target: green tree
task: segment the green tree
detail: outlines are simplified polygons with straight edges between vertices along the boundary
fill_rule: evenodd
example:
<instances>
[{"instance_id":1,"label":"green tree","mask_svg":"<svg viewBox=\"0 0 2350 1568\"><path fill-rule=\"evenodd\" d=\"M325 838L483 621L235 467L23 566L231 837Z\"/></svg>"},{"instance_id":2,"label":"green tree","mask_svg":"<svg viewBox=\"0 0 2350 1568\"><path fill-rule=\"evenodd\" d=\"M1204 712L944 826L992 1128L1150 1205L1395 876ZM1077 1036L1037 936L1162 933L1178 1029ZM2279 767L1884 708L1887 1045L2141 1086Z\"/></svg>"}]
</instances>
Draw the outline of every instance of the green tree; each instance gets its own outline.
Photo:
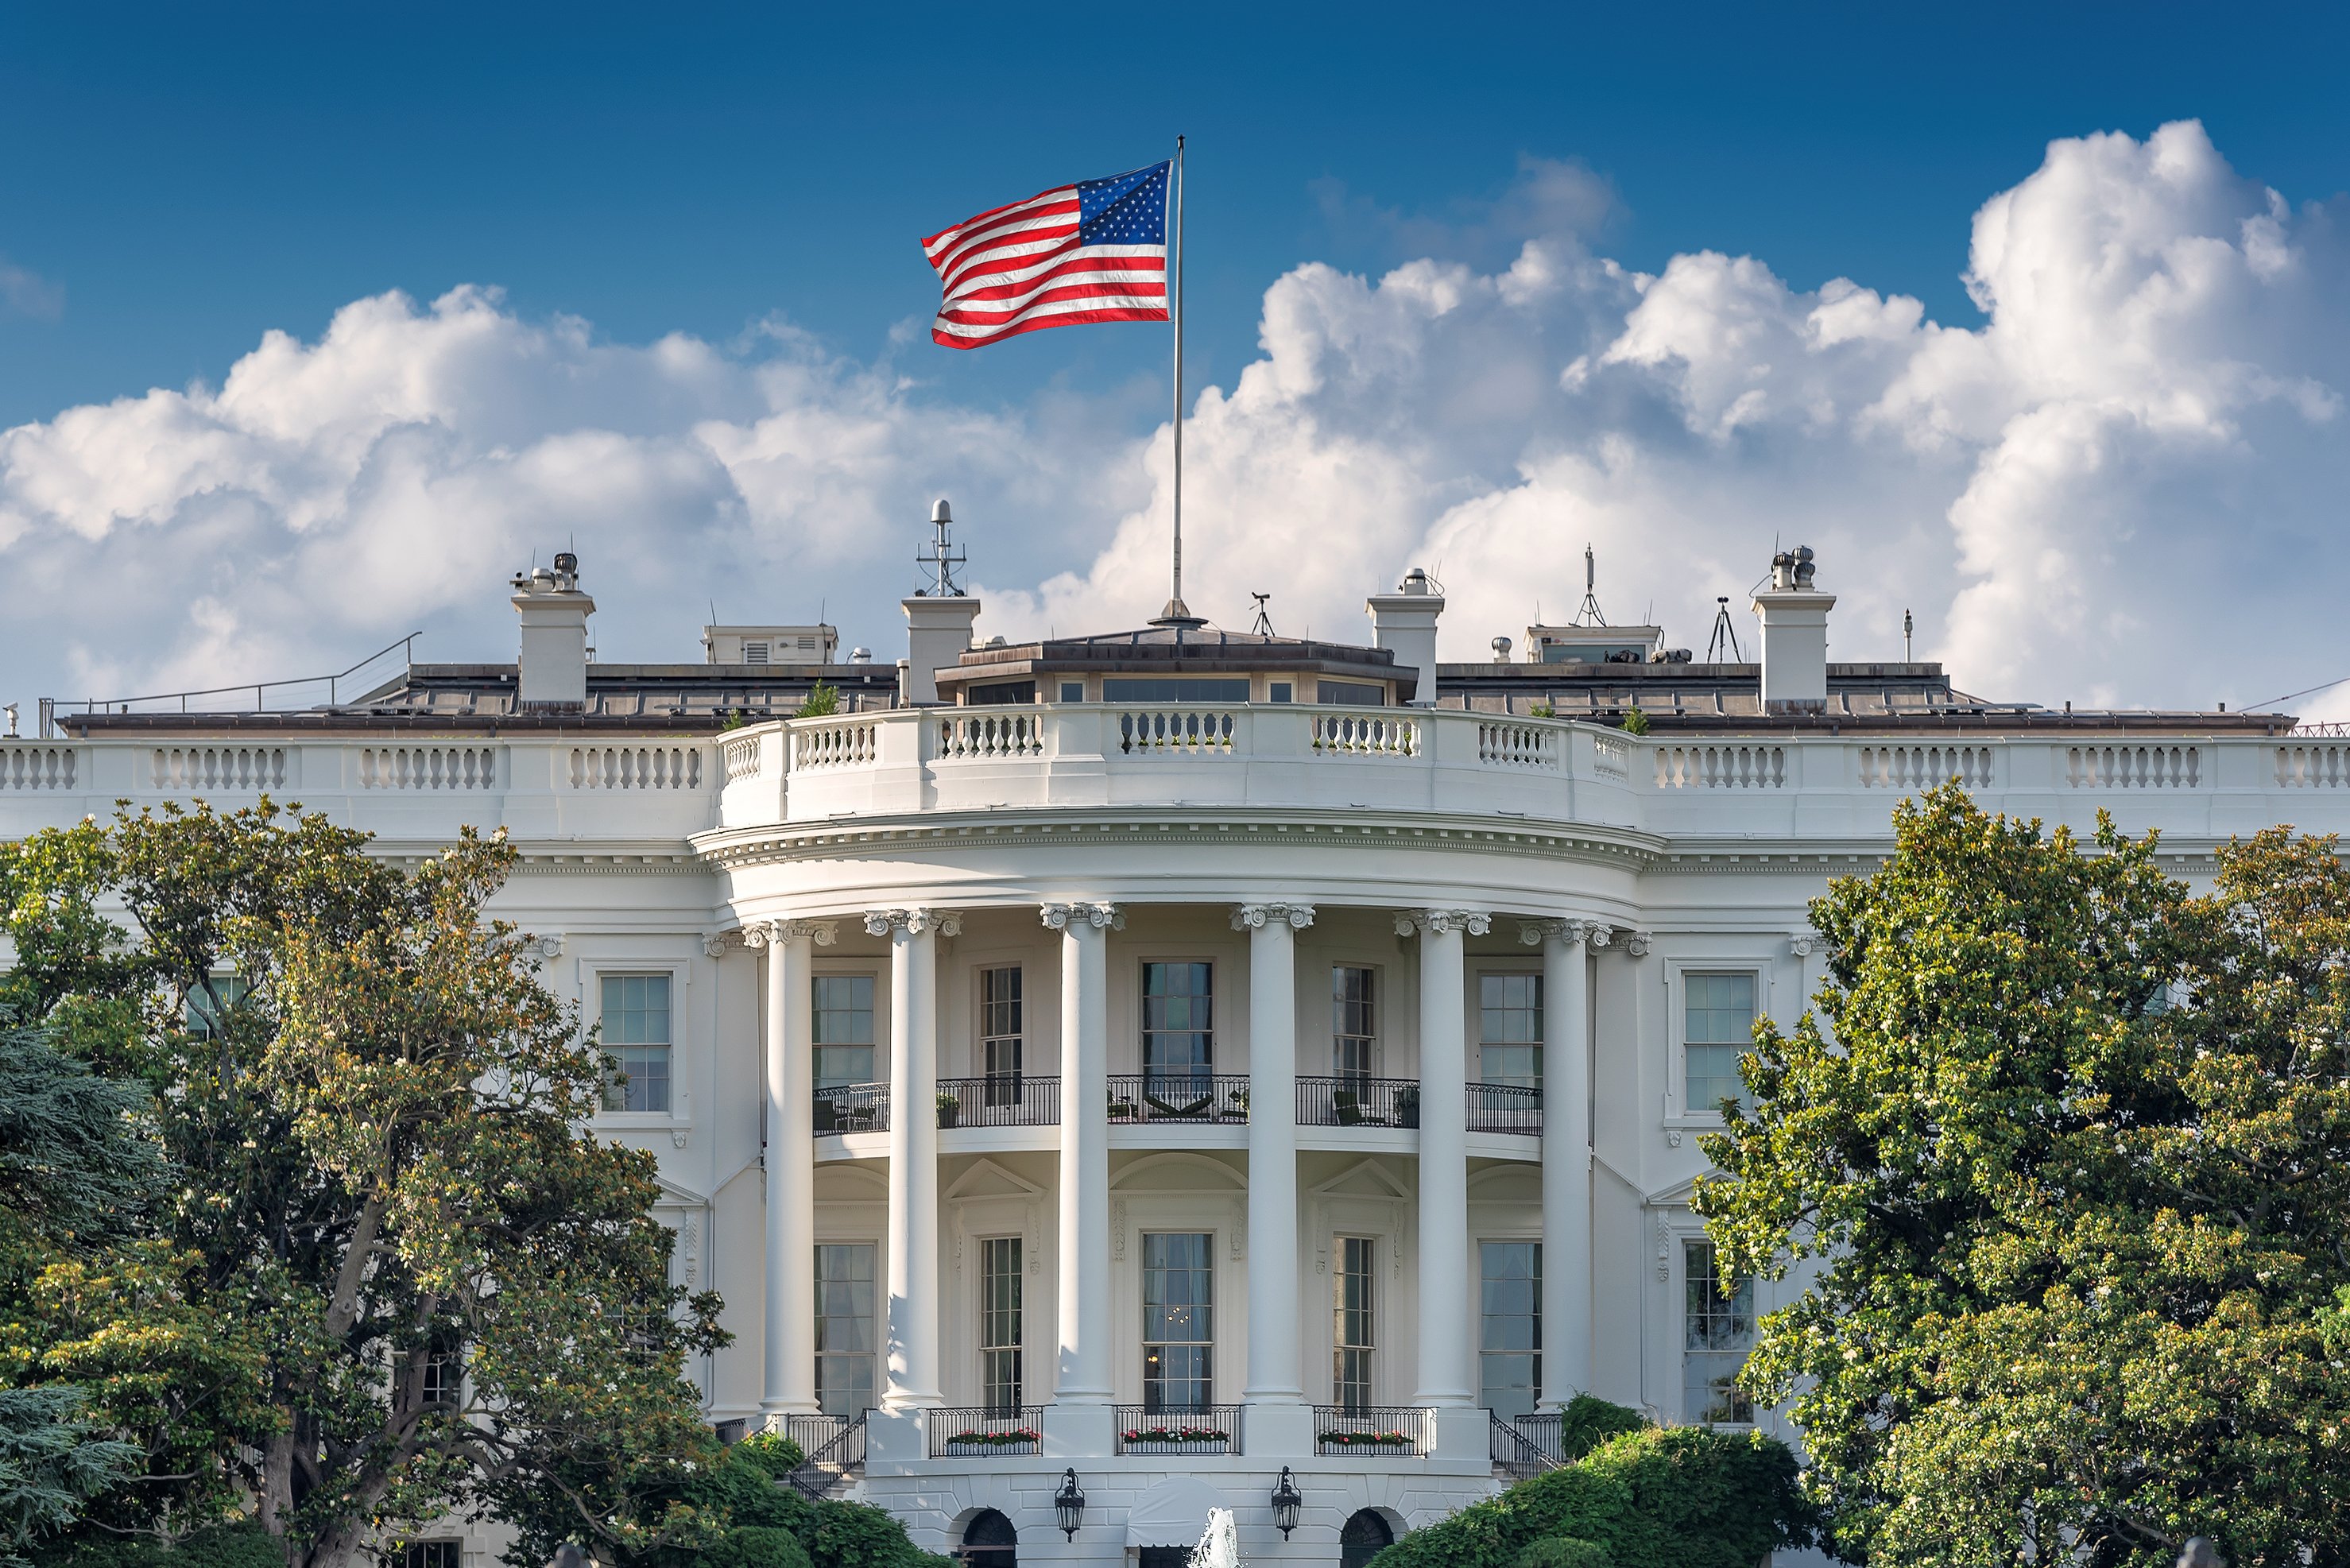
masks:
<instances>
[{"instance_id":1,"label":"green tree","mask_svg":"<svg viewBox=\"0 0 2350 1568\"><path fill-rule=\"evenodd\" d=\"M264 804L249 810L146 813L39 836L0 856L0 884L20 956L16 997L74 1023L89 1055L151 1084L162 1150L187 1176L161 1207L140 1268L80 1268L49 1281L62 1326L41 1353L112 1373L122 1399L202 1397L212 1453L296 1568L342 1568L371 1536L481 1502L515 1473L542 1468L580 1478L569 1504L589 1535L611 1511L599 1469L571 1462L619 1430L643 1453L687 1452L705 1439L683 1357L721 1342L714 1295L687 1299L668 1282L671 1234L653 1219L655 1162L589 1134L608 1066L574 1012L544 988L518 933L483 911L517 858L503 839L473 836L407 872L369 853L365 836ZM252 1396L162 1351L143 1365L105 1325L173 1319L229 1324L250 1363ZM120 931L97 914L111 903L129 912Z\"/></svg>"},{"instance_id":2,"label":"green tree","mask_svg":"<svg viewBox=\"0 0 2350 1568\"><path fill-rule=\"evenodd\" d=\"M2236 1564L2341 1563L2350 1549L2350 1385L2344 1381L2350 1179L2350 880L2331 841L2294 840L2282 828L2221 850L2215 891L2201 898L2158 869L2155 839L2126 840L2102 818L2093 844L1981 812L1954 784L1896 813L1897 852L1875 877L1835 883L1812 913L1830 949L1829 979L1792 1033L1762 1021L1742 1071L1755 1102L1703 1143L1717 1169L1693 1198L1728 1265L1777 1278L1801 1263L1804 1293L1764 1318L1742 1382L1759 1402L1791 1400L1811 1455L1810 1483L1842 1553L1877 1564L2168 1563L2190 1534L2211 1535Z\"/></svg>"},{"instance_id":3,"label":"green tree","mask_svg":"<svg viewBox=\"0 0 2350 1568\"><path fill-rule=\"evenodd\" d=\"M60 1532L77 1521L81 1507L90 1499L130 1475L141 1457L131 1444L106 1438L83 1417L81 1390L68 1386L0 1389L0 1563L25 1564L26 1552L40 1539Z\"/></svg>"}]
</instances>

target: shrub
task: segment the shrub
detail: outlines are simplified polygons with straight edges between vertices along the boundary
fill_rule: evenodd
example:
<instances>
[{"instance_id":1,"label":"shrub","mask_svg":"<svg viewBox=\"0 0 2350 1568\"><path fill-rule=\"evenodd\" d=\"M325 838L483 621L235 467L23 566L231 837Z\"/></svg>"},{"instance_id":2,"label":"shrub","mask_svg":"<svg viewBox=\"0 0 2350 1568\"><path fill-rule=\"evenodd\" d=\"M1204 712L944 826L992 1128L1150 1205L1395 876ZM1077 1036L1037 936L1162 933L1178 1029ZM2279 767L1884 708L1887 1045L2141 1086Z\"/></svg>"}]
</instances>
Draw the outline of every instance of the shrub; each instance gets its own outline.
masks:
<instances>
[{"instance_id":1,"label":"shrub","mask_svg":"<svg viewBox=\"0 0 2350 1568\"><path fill-rule=\"evenodd\" d=\"M900 1522L882 1509L856 1502L824 1501L813 1505L813 1530L803 1538L815 1568L947 1568L946 1560L920 1551L911 1544Z\"/></svg>"},{"instance_id":2,"label":"shrub","mask_svg":"<svg viewBox=\"0 0 2350 1568\"><path fill-rule=\"evenodd\" d=\"M1552 1536L1534 1541L1518 1557L1514 1568L1614 1568L1615 1560L1604 1546L1591 1540L1572 1536Z\"/></svg>"},{"instance_id":3,"label":"shrub","mask_svg":"<svg viewBox=\"0 0 2350 1568\"><path fill-rule=\"evenodd\" d=\"M116 1537L55 1542L35 1555L41 1568L285 1568L285 1550L255 1522L233 1522L203 1530L182 1541L176 1549L165 1549L149 1537Z\"/></svg>"},{"instance_id":4,"label":"shrub","mask_svg":"<svg viewBox=\"0 0 2350 1568\"><path fill-rule=\"evenodd\" d=\"M701 1558L706 1568L811 1568L809 1556L796 1536L786 1529L749 1525L728 1531Z\"/></svg>"},{"instance_id":5,"label":"shrub","mask_svg":"<svg viewBox=\"0 0 2350 1568\"><path fill-rule=\"evenodd\" d=\"M1501 1496L1408 1535L1374 1560L1377 1568L1583 1568L1583 1562L1549 1544L1561 1538L1598 1546L1613 1562L1648 1568L1751 1568L1774 1549L1809 1544L1814 1535L1812 1516L1796 1490L1796 1460L1783 1443L1758 1433L1735 1434L1701 1428L1643 1428L1610 1438L1573 1463L1513 1486ZM1608 1419L1603 1412L1586 1413L1587 1425ZM1529 1556L1537 1546L1553 1556Z\"/></svg>"},{"instance_id":6,"label":"shrub","mask_svg":"<svg viewBox=\"0 0 2350 1568\"><path fill-rule=\"evenodd\" d=\"M1617 1437L1645 1429L1648 1423L1639 1411L1583 1393L1569 1403L1562 1414L1562 1459L1577 1461L1596 1447Z\"/></svg>"},{"instance_id":7,"label":"shrub","mask_svg":"<svg viewBox=\"0 0 2350 1568\"><path fill-rule=\"evenodd\" d=\"M1636 703L1628 709L1619 726L1624 732L1636 736L1645 736L1650 732L1650 725L1648 716Z\"/></svg>"},{"instance_id":8,"label":"shrub","mask_svg":"<svg viewBox=\"0 0 2350 1568\"><path fill-rule=\"evenodd\" d=\"M840 694L838 689L819 680L794 713L794 718L808 718L837 715L840 711Z\"/></svg>"}]
</instances>

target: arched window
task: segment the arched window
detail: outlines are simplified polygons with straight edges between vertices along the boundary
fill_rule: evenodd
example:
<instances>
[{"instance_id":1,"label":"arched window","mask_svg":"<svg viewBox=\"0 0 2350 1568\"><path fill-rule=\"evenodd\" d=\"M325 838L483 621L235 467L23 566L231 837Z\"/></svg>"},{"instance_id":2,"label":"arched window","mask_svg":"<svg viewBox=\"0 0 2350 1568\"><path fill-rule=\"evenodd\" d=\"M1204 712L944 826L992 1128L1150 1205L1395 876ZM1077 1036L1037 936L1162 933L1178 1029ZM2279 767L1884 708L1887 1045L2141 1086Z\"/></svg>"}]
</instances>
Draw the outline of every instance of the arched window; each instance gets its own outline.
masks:
<instances>
[{"instance_id":1,"label":"arched window","mask_svg":"<svg viewBox=\"0 0 2350 1568\"><path fill-rule=\"evenodd\" d=\"M1356 1512L1347 1519L1341 1532L1341 1568L1363 1568L1384 1548L1394 1543L1393 1531L1383 1516L1374 1510L1366 1509Z\"/></svg>"},{"instance_id":2,"label":"arched window","mask_svg":"<svg viewBox=\"0 0 2350 1568\"><path fill-rule=\"evenodd\" d=\"M990 1508L976 1514L966 1526L959 1557L972 1568L1016 1568L1016 1529L1004 1514Z\"/></svg>"}]
</instances>

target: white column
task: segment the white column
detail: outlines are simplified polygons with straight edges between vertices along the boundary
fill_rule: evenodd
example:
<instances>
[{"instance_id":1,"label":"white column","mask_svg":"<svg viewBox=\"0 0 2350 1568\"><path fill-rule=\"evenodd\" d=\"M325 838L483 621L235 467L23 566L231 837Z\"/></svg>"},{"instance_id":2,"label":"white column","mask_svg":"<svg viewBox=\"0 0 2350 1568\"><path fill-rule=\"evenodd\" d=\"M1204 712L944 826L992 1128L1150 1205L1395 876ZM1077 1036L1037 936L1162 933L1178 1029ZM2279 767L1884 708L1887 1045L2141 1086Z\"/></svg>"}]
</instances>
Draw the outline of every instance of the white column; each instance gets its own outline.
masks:
<instances>
[{"instance_id":1,"label":"white column","mask_svg":"<svg viewBox=\"0 0 2350 1568\"><path fill-rule=\"evenodd\" d=\"M884 1407L899 1413L942 1404L939 1327L936 936L960 931L959 915L916 909L868 912L866 929L891 940L887 1371Z\"/></svg>"},{"instance_id":2,"label":"white column","mask_svg":"<svg viewBox=\"0 0 2350 1568\"><path fill-rule=\"evenodd\" d=\"M814 1413L818 1408L816 1392L813 1269L815 1245L811 950L833 942L836 929L829 922L784 920L745 929L745 943L767 950L764 1090L765 1290L762 1415L770 1427L784 1414Z\"/></svg>"},{"instance_id":3,"label":"white column","mask_svg":"<svg viewBox=\"0 0 2350 1568\"><path fill-rule=\"evenodd\" d=\"M1571 920L1522 921L1521 940L1542 946L1544 958L1543 1249L1541 1306L1543 1356L1541 1408L1558 1409L1590 1386L1592 1331L1590 1111L1591 1076L1585 922Z\"/></svg>"},{"instance_id":4,"label":"white column","mask_svg":"<svg viewBox=\"0 0 2350 1568\"><path fill-rule=\"evenodd\" d=\"M1123 926L1123 915L1114 904L1044 905L1043 924L1062 933L1060 1002L1061 1137L1058 1189L1056 1351L1053 1406L1046 1410L1043 1432L1045 1454L1052 1458L1102 1457L1113 1452L1115 1386L1111 1365L1108 1177L1107 934Z\"/></svg>"},{"instance_id":5,"label":"white column","mask_svg":"<svg viewBox=\"0 0 2350 1568\"><path fill-rule=\"evenodd\" d=\"M1477 1399L1474 1332L1468 1309L1474 1286L1468 1221L1465 1112L1467 1065L1464 932L1482 935L1491 920L1484 912L1433 909L1398 915L1397 930L1419 936L1420 1128L1418 1258L1419 1328L1418 1404L1433 1407L1471 1407Z\"/></svg>"},{"instance_id":6,"label":"white column","mask_svg":"<svg viewBox=\"0 0 2350 1568\"><path fill-rule=\"evenodd\" d=\"M1301 1380L1295 1088L1297 1011L1295 932L1313 924L1314 909L1299 904L1248 904L1232 909L1232 926L1250 932L1249 1006L1250 1080L1247 1298L1249 1332L1247 1361L1245 1449L1253 1456L1305 1456L1311 1453L1311 1425Z\"/></svg>"}]
</instances>

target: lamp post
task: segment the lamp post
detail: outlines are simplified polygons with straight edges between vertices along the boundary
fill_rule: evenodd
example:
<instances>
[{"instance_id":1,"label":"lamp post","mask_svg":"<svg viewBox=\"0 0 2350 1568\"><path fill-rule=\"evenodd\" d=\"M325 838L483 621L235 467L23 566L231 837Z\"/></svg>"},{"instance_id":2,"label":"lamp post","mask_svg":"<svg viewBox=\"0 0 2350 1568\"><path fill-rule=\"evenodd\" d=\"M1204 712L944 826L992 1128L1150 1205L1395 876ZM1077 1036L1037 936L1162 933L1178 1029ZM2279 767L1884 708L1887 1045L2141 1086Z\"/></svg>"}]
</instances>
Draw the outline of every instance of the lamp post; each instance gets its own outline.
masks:
<instances>
[{"instance_id":1,"label":"lamp post","mask_svg":"<svg viewBox=\"0 0 2350 1568\"><path fill-rule=\"evenodd\" d=\"M1274 1521L1285 1542L1297 1523L1303 1501L1302 1495L1296 1487L1291 1467L1284 1466L1271 1497Z\"/></svg>"},{"instance_id":2,"label":"lamp post","mask_svg":"<svg viewBox=\"0 0 2350 1568\"><path fill-rule=\"evenodd\" d=\"M1054 1499L1059 1527L1065 1531L1065 1539L1072 1540L1080 1524L1087 1501L1071 1467L1065 1470L1064 1480Z\"/></svg>"}]
</instances>

